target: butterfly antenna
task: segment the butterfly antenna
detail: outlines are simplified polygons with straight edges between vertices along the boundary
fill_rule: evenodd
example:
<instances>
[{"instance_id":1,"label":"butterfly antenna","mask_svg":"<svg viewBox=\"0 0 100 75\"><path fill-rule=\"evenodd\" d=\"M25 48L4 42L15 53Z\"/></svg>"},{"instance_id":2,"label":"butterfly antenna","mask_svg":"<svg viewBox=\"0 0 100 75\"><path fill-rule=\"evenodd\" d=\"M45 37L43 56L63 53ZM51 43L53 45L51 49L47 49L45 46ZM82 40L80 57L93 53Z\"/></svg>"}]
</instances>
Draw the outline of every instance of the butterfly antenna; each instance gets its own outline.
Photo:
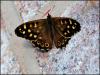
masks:
<instances>
[{"instance_id":1,"label":"butterfly antenna","mask_svg":"<svg viewBox=\"0 0 100 75\"><path fill-rule=\"evenodd\" d=\"M48 16L50 16L50 14L48 12Z\"/></svg>"},{"instance_id":2,"label":"butterfly antenna","mask_svg":"<svg viewBox=\"0 0 100 75\"><path fill-rule=\"evenodd\" d=\"M50 17L51 16L48 12L48 17Z\"/></svg>"},{"instance_id":3,"label":"butterfly antenna","mask_svg":"<svg viewBox=\"0 0 100 75\"><path fill-rule=\"evenodd\" d=\"M48 16L50 16L50 14L48 12Z\"/></svg>"}]
</instances>

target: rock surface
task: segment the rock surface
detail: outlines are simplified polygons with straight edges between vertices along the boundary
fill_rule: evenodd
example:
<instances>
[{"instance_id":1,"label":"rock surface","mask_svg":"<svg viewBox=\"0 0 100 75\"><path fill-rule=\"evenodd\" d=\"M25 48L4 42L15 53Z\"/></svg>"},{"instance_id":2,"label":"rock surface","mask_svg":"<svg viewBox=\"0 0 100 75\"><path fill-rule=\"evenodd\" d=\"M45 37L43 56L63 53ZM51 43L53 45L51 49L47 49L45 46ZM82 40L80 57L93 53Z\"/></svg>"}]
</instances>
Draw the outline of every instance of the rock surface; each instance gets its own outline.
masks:
<instances>
[{"instance_id":1,"label":"rock surface","mask_svg":"<svg viewBox=\"0 0 100 75\"><path fill-rule=\"evenodd\" d=\"M99 1L1 1L1 17L2 15L1 22L1 74L99 74ZM43 53L39 52L26 40L22 38L15 36L14 31L15 28L22 23L27 21L36 19L45 18L48 12L53 16L59 16L70 17L76 20L80 23L81 27L81 31L74 35L66 46L66 48L60 49L53 48L47 53Z\"/></svg>"}]
</instances>

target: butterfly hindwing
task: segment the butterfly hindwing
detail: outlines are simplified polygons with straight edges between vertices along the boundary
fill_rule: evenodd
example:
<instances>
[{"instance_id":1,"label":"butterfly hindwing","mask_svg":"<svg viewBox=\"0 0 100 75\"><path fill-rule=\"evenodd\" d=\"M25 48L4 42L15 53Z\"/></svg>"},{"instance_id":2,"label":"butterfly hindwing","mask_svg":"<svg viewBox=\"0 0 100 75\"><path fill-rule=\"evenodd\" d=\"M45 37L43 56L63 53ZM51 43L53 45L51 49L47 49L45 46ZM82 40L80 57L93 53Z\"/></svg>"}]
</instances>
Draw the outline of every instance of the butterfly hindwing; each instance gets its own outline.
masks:
<instances>
[{"instance_id":1,"label":"butterfly hindwing","mask_svg":"<svg viewBox=\"0 0 100 75\"><path fill-rule=\"evenodd\" d=\"M46 29L47 21L46 19L41 19L39 20L31 21L24 23L16 28L15 33L17 36L28 39L29 40L37 47L38 47L42 50L47 51L47 50L52 48L52 42L50 34Z\"/></svg>"},{"instance_id":2,"label":"butterfly hindwing","mask_svg":"<svg viewBox=\"0 0 100 75\"><path fill-rule=\"evenodd\" d=\"M65 47L67 43L68 45L68 41L71 39L71 35L72 36L77 32L80 30L80 24L75 20L68 18L59 17L55 17L54 19L53 17L53 23L55 30L54 34L55 34L54 38L56 47L59 48Z\"/></svg>"},{"instance_id":3,"label":"butterfly hindwing","mask_svg":"<svg viewBox=\"0 0 100 75\"><path fill-rule=\"evenodd\" d=\"M73 35L79 31L80 31L80 24L75 20L70 18L58 17L53 17L52 19L51 15L48 14L47 19L41 19L27 22L22 24L15 29L15 34L20 37L27 39L33 43L31 44L34 44L37 48L38 46L39 50L43 52L47 52L48 50L52 49L52 48L53 42L56 47L57 48L61 48L66 46L66 45Z\"/></svg>"},{"instance_id":4,"label":"butterfly hindwing","mask_svg":"<svg viewBox=\"0 0 100 75\"><path fill-rule=\"evenodd\" d=\"M56 30L55 29L54 34L55 32L54 41L56 48L61 48L67 46L65 45L69 43L67 42L71 39L69 38L67 38L63 36Z\"/></svg>"}]
</instances>

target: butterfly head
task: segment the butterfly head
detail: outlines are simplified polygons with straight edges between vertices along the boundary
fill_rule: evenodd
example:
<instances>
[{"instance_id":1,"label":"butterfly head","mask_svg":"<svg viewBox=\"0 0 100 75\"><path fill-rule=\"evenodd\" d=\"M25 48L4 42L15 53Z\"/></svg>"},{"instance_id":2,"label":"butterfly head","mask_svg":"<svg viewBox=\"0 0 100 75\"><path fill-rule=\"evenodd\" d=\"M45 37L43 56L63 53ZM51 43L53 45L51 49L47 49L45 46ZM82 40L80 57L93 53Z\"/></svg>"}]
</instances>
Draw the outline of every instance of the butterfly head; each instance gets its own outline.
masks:
<instances>
[{"instance_id":1,"label":"butterfly head","mask_svg":"<svg viewBox=\"0 0 100 75\"><path fill-rule=\"evenodd\" d=\"M51 18L51 14L50 16L49 12L47 18Z\"/></svg>"}]
</instances>

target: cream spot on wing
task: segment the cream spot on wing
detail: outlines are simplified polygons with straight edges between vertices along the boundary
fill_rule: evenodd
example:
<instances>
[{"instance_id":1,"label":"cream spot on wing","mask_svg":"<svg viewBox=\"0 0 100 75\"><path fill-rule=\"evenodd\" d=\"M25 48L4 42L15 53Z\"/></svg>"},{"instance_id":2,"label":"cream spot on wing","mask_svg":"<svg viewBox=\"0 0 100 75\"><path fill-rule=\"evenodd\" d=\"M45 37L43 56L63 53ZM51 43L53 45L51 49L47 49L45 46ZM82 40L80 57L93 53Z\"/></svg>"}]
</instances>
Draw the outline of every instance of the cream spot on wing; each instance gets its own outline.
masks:
<instances>
[{"instance_id":1,"label":"cream spot on wing","mask_svg":"<svg viewBox=\"0 0 100 75\"><path fill-rule=\"evenodd\" d=\"M62 45L64 45L64 40L62 40Z\"/></svg>"},{"instance_id":2,"label":"cream spot on wing","mask_svg":"<svg viewBox=\"0 0 100 75\"><path fill-rule=\"evenodd\" d=\"M42 37L37 37L40 39L42 39Z\"/></svg>"},{"instance_id":3,"label":"cream spot on wing","mask_svg":"<svg viewBox=\"0 0 100 75\"><path fill-rule=\"evenodd\" d=\"M44 49L41 49L41 51L44 51Z\"/></svg>"},{"instance_id":4,"label":"cream spot on wing","mask_svg":"<svg viewBox=\"0 0 100 75\"><path fill-rule=\"evenodd\" d=\"M61 21L62 26L63 24L62 19Z\"/></svg>"},{"instance_id":5,"label":"cream spot on wing","mask_svg":"<svg viewBox=\"0 0 100 75\"><path fill-rule=\"evenodd\" d=\"M67 27L68 28L70 28L69 24Z\"/></svg>"},{"instance_id":6,"label":"cream spot on wing","mask_svg":"<svg viewBox=\"0 0 100 75\"><path fill-rule=\"evenodd\" d=\"M39 30L35 31L38 33L39 33Z\"/></svg>"},{"instance_id":7,"label":"cream spot on wing","mask_svg":"<svg viewBox=\"0 0 100 75\"><path fill-rule=\"evenodd\" d=\"M37 42L37 38L36 40L31 40L32 43Z\"/></svg>"},{"instance_id":8,"label":"cream spot on wing","mask_svg":"<svg viewBox=\"0 0 100 75\"><path fill-rule=\"evenodd\" d=\"M37 24L35 22L34 27L37 28Z\"/></svg>"},{"instance_id":9,"label":"cream spot on wing","mask_svg":"<svg viewBox=\"0 0 100 75\"><path fill-rule=\"evenodd\" d=\"M42 29L42 26L37 27L40 29Z\"/></svg>"},{"instance_id":10,"label":"cream spot on wing","mask_svg":"<svg viewBox=\"0 0 100 75\"><path fill-rule=\"evenodd\" d=\"M30 28L32 28L32 24L30 24Z\"/></svg>"},{"instance_id":11,"label":"cream spot on wing","mask_svg":"<svg viewBox=\"0 0 100 75\"><path fill-rule=\"evenodd\" d=\"M32 43L33 46L36 46L34 45L36 44Z\"/></svg>"},{"instance_id":12,"label":"cream spot on wing","mask_svg":"<svg viewBox=\"0 0 100 75\"><path fill-rule=\"evenodd\" d=\"M21 31L21 28L18 29Z\"/></svg>"},{"instance_id":13,"label":"cream spot on wing","mask_svg":"<svg viewBox=\"0 0 100 75\"><path fill-rule=\"evenodd\" d=\"M33 34L32 33L28 36L31 37L32 37Z\"/></svg>"},{"instance_id":14,"label":"cream spot on wing","mask_svg":"<svg viewBox=\"0 0 100 75\"><path fill-rule=\"evenodd\" d=\"M70 33L68 29L67 31L69 33Z\"/></svg>"},{"instance_id":15,"label":"cream spot on wing","mask_svg":"<svg viewBox=\"0 0 100 75\"><path fill-rule=\"evenodd\" d=\"M78 25L76 23L73 24Z\"/></svg>"},{"instance_id":16,"label":"cream spot on wing","mask_svg":"<svg viewBox=\"0 0 100 75\"><path fill-rule=\"evenodd\" d=\"M31 31L29 28L28 30L29 34Z\"/></svg>"},{"instance_id":17,"label":"cream spot on wing","mask_svg":"<svg viewBox=\"0 0 100 75\"><path fill-rule=\"evenodd\" d=\"M60 28L62 32L63 30L65 29L61 27L62 28Z\"/></svg>"},{"instance_id":18,"label":"cream spot on wing","mask_svg":"<svg viewBox=\"0 0 100 75\"><path fill-rule=\"evenodd\" d=\"M34 35L34 38L37 38L37 35Z\"/></svg>"},{"instance_id":19,"label":"cream spot on wing","mask_svg":"<svg viewBox=\"0 0 100 75\"><path fill-rule=\"evenodd\" d=\"M66 31L65 33L64 31L64 35L67 35Z\"/></svg>"},{"instance_id":20,"label":"cream spot on wing","mask_svg":"<svg viewBox=\"0 0 100 75\"><path fill-rule=\"evenodd\" d=\"M24 29L26 29L26 25L24 23Z\"/></svg>"},{"instance_id":21,"label":"cream spot on wing","mask_svg":"<svg viewBox=\"0 0 100 75\"><path fill-rule=\"evenodd\" d=\"M25 31L21 32L24 34L25 34Z\"/></svg>"},{"instance_id":22,"label":"cream spot on wing","mask_svg":"<svg viewBox=\"0 0 100 75\"><path fill-rule=\"evenodd\" d=\"M67 21L65 19L65 24L67 24Z\"/></svg>"},{"instance_id":23,"label":"cream spot on wing","mask_svg":"<svg viewBox=\"0 0 100 75\"><path fill-rule=\"evenodd\" d=\"M72 21L69 19L70 24L72 24Z\"/></svg>"},{"instance_id":24,"label":"cream spot on wing","mask_svg":"<svg viewBox=\"0 0 100 75\"><path fill-rule=\"evenodd\" d=\"M65 39L64 41L66 42L68 40Z\"/></svg>"},{"instance_id":25,"label":"cream spot on wing","mask_svg":"<svg viewBox=\"0 0 100 75\"><path fill-rule=\"evenodd\" d=\"M72 29L75 29L75 26L72 26Z\"/></svg>"}]
</instances>

